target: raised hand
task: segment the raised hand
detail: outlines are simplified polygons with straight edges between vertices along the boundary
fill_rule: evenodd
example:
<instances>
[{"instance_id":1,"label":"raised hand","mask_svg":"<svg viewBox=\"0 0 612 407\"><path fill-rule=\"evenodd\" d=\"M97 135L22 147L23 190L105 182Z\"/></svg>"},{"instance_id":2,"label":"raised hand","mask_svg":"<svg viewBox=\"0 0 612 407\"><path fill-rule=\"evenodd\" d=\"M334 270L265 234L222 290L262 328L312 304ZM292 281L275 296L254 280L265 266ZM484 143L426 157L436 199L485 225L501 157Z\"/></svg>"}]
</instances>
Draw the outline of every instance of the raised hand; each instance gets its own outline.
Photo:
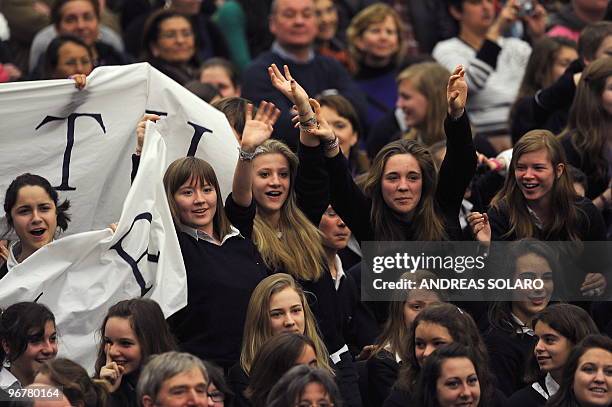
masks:
<instances>
[{"instance_id":1,"label":"raised hand","mask_svg":"<svg viewBox=\"0 0 612 407\"><path fill-rule=\"evenodd\" d=\"M488 216L486 213L473 212L468 215L467 220L474 235L479 242L484 243L489 243L491 240L491 228L489 223Z\"/></svg>"},{"instance_id":2,"label":"raised hand","mask_svg":"<svg viewBox=\"0 0 612 407\"><path fill-rule=\"evenodd\" d=\"M297 108L299 112L309 109L309 98L306 92L292 77L287 65L284 65L284 75L274 63L267 69L273 86L286 96Z\"/></svg>"},{"instance_id":3,"label":"raised hand","mask_svg":"<svg viewBox=\"0 0 612 407\"><path fill-rule=\"evenodd\" d=\"M110 346L106 344L106 364L101 368L100 372L99 377L109 383L111 392L115 392L119 388L125 368L113 361L109 355Z\"/></svg>"},{"instance_id":4,"label":"raised hand","mask_svg":"<svg viewBox=\"0 0 612 407\"><path fill-rule=\"evenodd\" d=\"M307 129L308 133L319 138L322 142L329 143L333 142L336 137L334 133L333 128L329 124L324 118L321 112L321 107L318 101L312 98L308 100L310 105L314 111L317 123L314 127Z\"/></svg>"},{"instance_id":5,"label":"raised hand","mask_svg":"<svg viewBox=\"0 0 612 407\"><path fill-rule=\"evenodd\" d=\"M447 88L448 111L451 116L456 119L463 115L467 100L468 91L468 87L464 77L465 75L465 70L462 65L458 65L450 76Z\"/></svg>"},{"instance_id":6,"label":"raised hand","mask_svg":"<svg viewBox=\"0 0 612 407\"><path fill-rule=\"evenodd\" d=\"M277 120L280 114L280 110L271 102L262 101L254 118L253 117L253 105L248 103L245 115L245 125L241 142L241 148L245 151L252 152L260 145L269 138L273 130L273 126Z\"/></svg>"},{"instance_id":7,"label":"raised hand","mask_svg":"<svg viewBox=\"0 0 612 407\"><path fill-rule=\"evenodd\" d=\"M136 129L137 141L136 154L139 155L141 154L144 143L145 132L146 126L146 122L150 120L150 121L157 122L161 117L157 115L153 114L145 114L140 120L137 125Z\"/></svg>"},{"instance_id":8,"label":"raised hand","mask_svg":"<svg viewBox=\"0 0 612 407\"><path fill-rule=\"evenodd\" d=\"M486 37L490 40L495 41L518 19L519 11L519 7L516 0L508 0L503 7L500 12L493 24L489 28Z\"/></svg>"}]
</instances>

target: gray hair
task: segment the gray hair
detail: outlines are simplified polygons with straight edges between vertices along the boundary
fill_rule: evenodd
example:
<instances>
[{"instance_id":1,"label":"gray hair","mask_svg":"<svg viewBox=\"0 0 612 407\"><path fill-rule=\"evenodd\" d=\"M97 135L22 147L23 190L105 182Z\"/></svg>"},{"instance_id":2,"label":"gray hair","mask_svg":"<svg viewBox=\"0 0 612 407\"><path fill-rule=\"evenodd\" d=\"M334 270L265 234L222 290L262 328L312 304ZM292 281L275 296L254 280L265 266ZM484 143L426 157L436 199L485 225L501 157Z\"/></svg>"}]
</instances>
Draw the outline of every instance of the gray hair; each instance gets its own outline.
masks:
<instances>
[{"instance_id":1,"label":"gray hair","mask_svg":"<svg viewBox=\"0 0 612 407\"><path fill-rule=\"evenodd\" d=\"M151 356L144 367L140 375L136 389L138 404L142 407L142 400L143 396L147 395L155 400L162 386L163 382L179 374L196 368L200 370L208 382L208 373L202 361L197 357L188 353L184 353L173 351L168 352Z\"/></svg>"},{"instance_id":2,"label":"gray hair","mask_svg":"<svg viewBox=\"0 0 612 407\"><path fill-rule=\"evenodd\" d=\"M327 370L320 368L314 368L307 365L299 365L292 368L277 382L269 393L266 405L269 407L282 407L295 405L297 400L302 396L308 384L313 383L318 383L323 386L328 397L335 407L342 407L342 402L339 390L332 376Z\"/></svg>"}]
</instances>

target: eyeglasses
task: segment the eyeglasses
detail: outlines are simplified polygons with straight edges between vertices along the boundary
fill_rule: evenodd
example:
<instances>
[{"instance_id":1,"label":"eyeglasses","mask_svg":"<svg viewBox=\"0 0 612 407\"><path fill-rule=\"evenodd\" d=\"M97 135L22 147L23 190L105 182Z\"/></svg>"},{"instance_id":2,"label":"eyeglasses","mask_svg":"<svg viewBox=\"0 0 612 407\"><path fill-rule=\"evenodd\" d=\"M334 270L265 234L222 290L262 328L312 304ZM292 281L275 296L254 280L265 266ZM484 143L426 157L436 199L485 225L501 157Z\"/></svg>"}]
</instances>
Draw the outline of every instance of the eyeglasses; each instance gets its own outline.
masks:
<instances>
[{"instance_id":1,"label":"eyeglasses","mask_svg":"<svg viewBox=\"0 0 612 407\"><path fill-rule=\"evenodd\" d=\"M194 36L194 35L193 31L189 30L182 30L178 31L163 31L159 33L159 37L165 39L175 39L179 37L180 36L184 38L190 38Z\"/></svg>"},{"instance_id":2,"label":"eyeglasses","mask_svg":"<svg viewBox=\"0 0 612 407\"><path fill-rule=\"evenodd\" d=\"M213 392L208 393L208 397L210 397L213 402L223 402L225 399L225 394L219 391L215 391Z\"/></svg>"},{"instance_id":3,"label":"eyeglasses","mask_svg":"<svg viewBox=\"0 0 612 407\"><path fill-rule=\"evenodd\" d=\"M335 404L326 401L322 401L317 403L316 402L314 403L306 401L301 401L294 406L297 407L333 407L334 405Z\"/></svg>"}]
</instances>

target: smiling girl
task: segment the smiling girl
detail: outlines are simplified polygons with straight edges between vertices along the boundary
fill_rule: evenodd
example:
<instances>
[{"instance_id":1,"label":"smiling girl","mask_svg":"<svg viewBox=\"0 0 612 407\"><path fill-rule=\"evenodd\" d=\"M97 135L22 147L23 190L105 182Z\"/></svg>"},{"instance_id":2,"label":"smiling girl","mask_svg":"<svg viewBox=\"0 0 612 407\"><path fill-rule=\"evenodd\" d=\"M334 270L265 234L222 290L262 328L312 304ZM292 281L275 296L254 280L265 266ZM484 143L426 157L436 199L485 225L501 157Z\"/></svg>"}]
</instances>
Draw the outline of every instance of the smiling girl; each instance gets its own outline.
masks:
<instances>
[{"instance_id":1,"label":"smiling girl","mask_svg":"<svg viewBox=\"0 0 612 407\"><path fill-rule=\"evenodd\" d=\"M570 406L583 407L592 407L596 406L609 407L612 403L612 341L609 337L601 335L588 335L571 352L564 368L559 389L555 395L551 397L546 405L550 407L566 407Z\"/></svg>"},{"instance_id":2,"label":"smiling girl","mask_svg":"<svg viewBox=\"0 0 612 407\"><path fill-rule=\"evenodd\" d=\"M277 273L266 278L259 283L253 292L249 303L244 330L240 363L230 368L228 380L237 397L236 402L240 405L247 405L244 393L249 383L249 378L255 357L266 342L271 338L283 333L297 333L305 336L312 341L317 359L317 365L330 371L328 351L319 335L315 318L307 302L304 292L292 276L284 273Z\"/></svg>"},{"instance_id":3,"label":"smiling girl","mask_svg":"<svg viewBox=\"0 0 612 407\"><path fill-rule=\"evenodd\" d=\"M19 239L9 245L6 263L0 269L0 279L15 266L22 262L39 249L54 240L58 229L62 231L66 230L71 217L66 213L70 206L69 201L65 200L60 205L58 193L44 177L27 173L19 176L13 180L7 189L4 202L4 208L8 230L13 230Z\"/></svg>"},{"instance_id":4,"label":"smiling girl","mask_svg":"<svg viewBox=\"0 0 612 407\"><path fill-rule=\"evenodd\" d=\"M267 274L257 250L250 237L252 227L238 224L235 228L228 218L222 200L221 190L214 170L210 164L195 157L186 157L174 161L167 169L164 178L164 187L174 222L187 274L188 305L168 320L183 350L215 363L226 370L238 361L248 301L254 288ZM251 110L247 116L243 136L268 138L279 112L273 104L263 102L254 118ZM146 115L137 126L138 145L133 160L136 167L139 161L138 153L142 150L146 120L159 120L159 116ZM255 212L255 204L250 203L246 210Z\"/></svg>"},{"instance_id":5,"label":"smiling girl","mask_svg":"<svg viewBox=\"0 0 612 407\"><path fill-rule=\"evenodd\" d=\"M270 73L277 87L297 105L301 127L308 129L307 139L301 131L300 148L309 152L303 157L310 162L303 163L303 170L309 178L321 177L316 171L322 170L316 166L322 151L325 156L323 177L329 176L329 198L322 193L317 202L330 203L354 234L358 241L387 240L461 240L461 234L458 215L465 190L474 173L476 165L476 154L472 141L470 127L464 109L467 96L467 86L463 78L464 72L462 67L457 67L449 79L447 89L448 114L444 124L448 142L448 149L438 175L432 156L425 146L418 142L410 140L400 140L387 144L374 159L364 187L365 193L355 184L345 158L340 152L337 138L327 122L322 117L317 102L313 113L308 101L308 96L297 83L292 92L291 82L295 84L287 68L283 76L278 69L272 69Z\"/></svg>"},{"instance_id":6,"label":"smiling girl","mask_svg":"<svg viewBox=\"0 0 612 407\"><path fill-rule=\"evenodd\" d=\"M509 401L510 405L519 405L525 407L535 407L544 406L547 400L556 392L561 381L562 373L570 352L582 339L588 335L600 333L589 315L581 308L568 304L554 304L539 313L534 317L532 324L537 341L532 357L537 361L538 369L528 364L526 379L535 381L513 394Z\"/></svg>"},{"instance_id":7,"label":"smiling girl","mask_svg":"<svg viewBox=\"0 0 612 407\"><path fill-rule=\"evenodd\" d=\"M53 359L57 355L58 349L57 335L54 316L48 308L41 304L30 302L22 302L11 305L0 314L0 360L5 367L0 367L0 389L15 388L24 388L33 383L36 375L42 364L47 360Z\"/></svg>"},{"instance_id":8,"label":"smiling girl","mask_svg":"<svg viewBox=\"0 0 612 407\"><path fill-rule=\"evenodd\" d=\"M440 304L430 306L417 315L410 329L407 344L402 350L401 354L402 364L397 381L389 396L382 406L390 407L411 405L417 388L417 384L425 361L436 349L451 343L458 343L471 349L474 353L477 362L475 365L488 366L488 357L484 343L474 321L471 316L459 308L451 304ZM499 400L504 400L502 395Z\"/></svg>"},{"instance_id":9,"label":"smiling girl","mask_svg":"<svg viewBox=\"0 0 612 407\"><path fill-rule=\"evenodd\" d=\"M561 143L553 134L546 130L532 130L523 136L515 146L504 186L494 198L487 215L476 213L467 216L477 239L483 241L498 240L509 241L526 238L533 238L550 241L606 241L606 232L604 222L601 215L591 201L577 196L566 168L567 163ZM575 278L567 283L568 293L574 297L603 295L607 286L607 278L600 270L605 270L604 257L594 252L593 246L584 245L584 250L573 257L579 258L575 264L576 268L584 270L584 277L579 273L571 273ZM566 257L562 264L574 260Z\"/></svg>"},{"instance_id":10,"label":"smiling girl","mask_svg":"<svg viewBox=\"0 0 612 407\"><path fill-rule=\"evenodd\" d=\"M434 352L424 364L419 383L416 399L421 407L473 407L490 405L491 390L487 366L483 366L468 348L458 343L453 343L444 346Z\"/></svg>"},{"instance_id":11,"label":"smiling girl","mask_svg":"<svg viewBox=\"0 0 612 407\"><path fill-rule=\"evenodd\" d=\"M559 273L559 265L555 251L543 242L532 240L524 240L511 244L507 254L510 260L504 272L505 275L511 275L513 280L530 280L537 279L543 282L542 288L533 290L511 290L511 301L499 301L492 304L489 310L488 321L490 325L485 332L484 337L491 360L491 370L496 377L499 389L509 396L524 385L523 377L526 367L526 362L536 343L537 339L530 328L533 320L537 313L542 311L548 306L555 288L553 276L555 272Z\"/></svg>"},{"instance_id":12,"label":"smiling girl","mask_svg":"<svg viewBox=\"0 0 612 407\"><path fill-rule=\"evenodd\" d=\"M402 349L407 347L408 336L413 322L420 313L431 305L445 302L446 293L441 291L420 289L395 291L393 300L389 305L389 315L382 332L377 341L372 355L367 361L367 370L368 392L370 406L375 407L381 406L390 393L392 386L397 379L402 360ZM437 279L436 275L430 271L419 270L405 273L399 278L414 282L416 287L420 286L423 281Z\"/></svg>"},{"instance_id":13,"label":"smiling girl","mask_svg":"<svg viewBox=\"0 0 612 407\"><path fill-rule=\"evenodd\" d=\"M163 312L156 302L146 299L134 299L121 301L110 308L102 324L100 331L101 339L95 364L95 370L100 378L108 382L111 393L111 404L116 407L137 405L135 390L141 369L149 356L170 351L177 350L177 345L164 318Z\"/></svg>"}]
</instances>

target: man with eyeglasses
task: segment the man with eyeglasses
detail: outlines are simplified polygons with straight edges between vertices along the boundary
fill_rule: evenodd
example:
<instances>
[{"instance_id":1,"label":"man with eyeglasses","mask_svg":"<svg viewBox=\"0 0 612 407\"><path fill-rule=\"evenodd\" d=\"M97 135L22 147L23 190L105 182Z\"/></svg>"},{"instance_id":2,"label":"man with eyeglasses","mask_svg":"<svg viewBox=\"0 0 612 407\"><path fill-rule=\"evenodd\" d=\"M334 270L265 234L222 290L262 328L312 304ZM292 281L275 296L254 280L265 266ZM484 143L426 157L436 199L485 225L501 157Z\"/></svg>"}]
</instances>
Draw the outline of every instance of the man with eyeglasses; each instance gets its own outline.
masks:
<instances>
[{"instance_id":1,"label":"man with eyeglasses","mask_svg":"<svg viewBox=\"0 0 612 407\"><path fill-rule=\"evenodd\" d=\"M223 401L224 395L218 392L208 394L209 380L207 371L201 360L195 356L187 353L181 353L172 351L153 356L145 366L140 376L137 387L137 397L141 407L171 407L186 406L207 407L214 406L216 402Z\"/></svg>"}]
</instances>

